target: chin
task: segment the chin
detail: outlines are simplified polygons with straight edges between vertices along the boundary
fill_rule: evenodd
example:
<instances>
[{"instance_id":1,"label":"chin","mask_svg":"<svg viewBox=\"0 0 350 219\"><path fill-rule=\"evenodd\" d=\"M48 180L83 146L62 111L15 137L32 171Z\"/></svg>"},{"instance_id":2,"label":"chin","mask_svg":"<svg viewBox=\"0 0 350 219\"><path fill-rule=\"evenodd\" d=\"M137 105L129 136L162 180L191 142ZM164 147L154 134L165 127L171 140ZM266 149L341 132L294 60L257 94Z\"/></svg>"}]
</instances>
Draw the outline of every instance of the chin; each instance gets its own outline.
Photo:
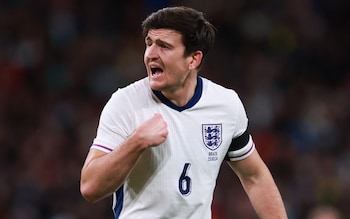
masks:
<instances>
[{"instance_id":1,"label":"chin","mask_svg":"<svg viewBox=\"0 0 350 219\"><path fill-rule=\"evenodd\" d=\"M163 89L164 87L162 83L155 81L151 79L149 79L151 89L154 90L159 90L159 91Z\"/></svg>"}]
</instances>

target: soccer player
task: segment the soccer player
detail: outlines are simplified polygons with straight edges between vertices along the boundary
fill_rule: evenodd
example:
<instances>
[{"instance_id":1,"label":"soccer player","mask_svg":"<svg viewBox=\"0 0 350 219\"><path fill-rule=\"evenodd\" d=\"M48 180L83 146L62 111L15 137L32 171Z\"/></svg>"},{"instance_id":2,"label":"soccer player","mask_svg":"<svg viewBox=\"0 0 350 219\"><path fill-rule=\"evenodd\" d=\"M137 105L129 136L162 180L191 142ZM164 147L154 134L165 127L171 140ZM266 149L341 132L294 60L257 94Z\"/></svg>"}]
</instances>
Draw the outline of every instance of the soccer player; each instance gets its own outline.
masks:
<instances>
[{"instance_id":1,"label":"soccer player","mask_svg":"<svg viewBox=\"0 0 350 219\"><path fill-rule=\"evenodd\" d=\"M211 218L211 205L216 181L221 164L225 160L238 176L253 206L259 217L268 219L287 218L282 198L270 172L258 154L248 129L248 121L243 105L235 92L198 75L204 57L212 46L215 38L215 28L204 17L202 13L188 7L168 7L160 10L152 14L143 21L142 25L145 41L144 63L149 76L116 91L107 103L102 111L96 137L93 142L81 172L81 192L87 201L94 202L113 194L113 209L115 218L150 218L207 219Z\"/></svg>"}]
</instances>

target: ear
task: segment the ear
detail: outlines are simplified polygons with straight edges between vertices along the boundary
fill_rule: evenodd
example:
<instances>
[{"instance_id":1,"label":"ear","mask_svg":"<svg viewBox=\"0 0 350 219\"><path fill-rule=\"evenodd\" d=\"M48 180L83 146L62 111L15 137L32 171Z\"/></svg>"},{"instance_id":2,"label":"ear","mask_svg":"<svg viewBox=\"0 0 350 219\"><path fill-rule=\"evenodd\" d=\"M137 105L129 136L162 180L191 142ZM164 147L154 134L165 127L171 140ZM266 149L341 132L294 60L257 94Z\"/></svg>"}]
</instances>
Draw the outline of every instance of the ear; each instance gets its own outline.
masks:
<instances>
[{"instance_id":1,"label":"ear","mask_svg":"<svg viewBox=\"0 0 350 219\"><path fill-rule=\"evenodd\" d=\"M191 56L191 59L189 65L190 70L196 69L201 63L203 57L203 53L202 52L198 50L199 51L194 52Z\"/></svg>"}]
</instances>

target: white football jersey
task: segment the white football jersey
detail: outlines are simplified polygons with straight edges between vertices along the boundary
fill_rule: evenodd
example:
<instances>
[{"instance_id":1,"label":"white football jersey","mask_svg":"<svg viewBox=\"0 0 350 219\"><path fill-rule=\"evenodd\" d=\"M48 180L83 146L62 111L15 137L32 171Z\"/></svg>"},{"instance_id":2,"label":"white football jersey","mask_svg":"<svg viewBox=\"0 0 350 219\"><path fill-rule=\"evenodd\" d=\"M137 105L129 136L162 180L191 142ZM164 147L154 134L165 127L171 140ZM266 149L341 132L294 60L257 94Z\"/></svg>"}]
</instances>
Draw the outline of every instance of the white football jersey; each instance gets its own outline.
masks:
<instances>
[{"instance_id":1,"label":"white football jersey","mask_svg":"<svg viewBox=\"0 0 350 219\"><path fill-rule=\"evenodd\" d=\"M142 79L124 88L118 89L112 96L102 111L96 137L91 147L109 153L120 145L137 127L157 113L162 115L168 126L169 133L165 142L158 146L149 148L144 151L132 172L121 188L114 193L113 210L116 218L125 219L143 218L147 219L174 218L183 219L192 218L211 219L211 205L215 186L220 167L224 159L233 161L243 159L249 156L254 150L254 144L247 130L248 120L243 106L237 94L233 90L225 88L205 78L199 77L195 93L189 103L182 107L178 107L171 102L158 91L154 91L150 89L148 78Z\"/></svg>"}]
</instances>

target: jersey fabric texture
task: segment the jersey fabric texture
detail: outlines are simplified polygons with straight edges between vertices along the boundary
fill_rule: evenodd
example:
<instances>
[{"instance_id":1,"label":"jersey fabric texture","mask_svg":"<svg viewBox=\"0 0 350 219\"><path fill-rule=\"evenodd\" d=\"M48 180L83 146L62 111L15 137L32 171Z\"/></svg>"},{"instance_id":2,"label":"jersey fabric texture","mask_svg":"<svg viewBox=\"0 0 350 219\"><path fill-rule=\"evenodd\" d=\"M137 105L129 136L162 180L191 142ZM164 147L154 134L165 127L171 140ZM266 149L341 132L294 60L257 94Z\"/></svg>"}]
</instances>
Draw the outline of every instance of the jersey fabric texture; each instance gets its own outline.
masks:
<instances>
[{"instance_id":1,"label":"jersey fabric texture","mask_svg":"<svg viewBox=\"0 0 350 219\"><path fill-rule=\"evenodd\" d=\"M116 149L137 127L157 113L162 115L168 126L169 133L165 142L158 146L146 149L139 159L127 180L113 195L113 210L116 219L157 218L168 218L175 219L194 218L211 219L211 205L215 186L220 167L224 159L234 161L244 159L252 153L255 147L251 137L247 131L248 121L245 111L240 99L235 91L223 87L207 79L198 76L195 93L191 100L183 108L175 105L159 92L150 90L148 78L144 78L116 91L107 103L102 111L96 137L91 147L108 153Z\"/></svg>"}]
</instances>

